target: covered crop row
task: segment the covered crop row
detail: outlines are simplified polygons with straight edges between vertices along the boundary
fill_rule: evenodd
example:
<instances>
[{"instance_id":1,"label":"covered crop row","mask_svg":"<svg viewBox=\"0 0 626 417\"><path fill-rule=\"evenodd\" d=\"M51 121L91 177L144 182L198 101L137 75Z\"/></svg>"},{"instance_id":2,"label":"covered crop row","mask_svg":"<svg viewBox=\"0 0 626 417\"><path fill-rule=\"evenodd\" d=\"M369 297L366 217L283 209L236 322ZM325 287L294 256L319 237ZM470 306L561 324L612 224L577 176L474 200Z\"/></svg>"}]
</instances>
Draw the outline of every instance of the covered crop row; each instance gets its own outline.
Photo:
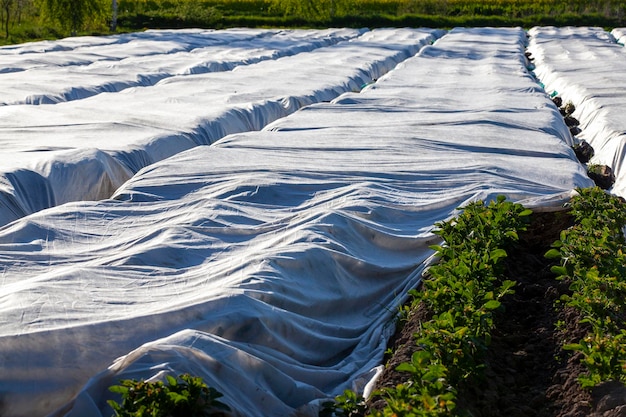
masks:
<instances>
[{"instance_id":1,"label":"covered crop row","mask_svg":"<svg viewBox=\"0 0 626 417\"><path fill-rule=\"evenodd\" d=\"M306 52L356 38L367 30L341 29L313 30L276 30L232 29L221 31L191 29L174 31L150 31L104 37L81 37L35 43L0 49L0 88L3 92L0 105L35 104L49 104L81 99L105 92L118 92L131 87L146 87L170 77L213 72L229 71L238 67Z\"/></svg>"},{"instance_id":2,"label":"covered crop row","mask_svg":"<svg viewBox=\"0 0 626 417\"><path fill-rule=\"evenodd\" d=\"M52 105L0 105L0 144L3 156L0 166L0 226L34 212L66 202L107 198L122 184L143 167L195 146L207 145L230 133L261 129L270 122L287 115L305 105L330 100L347 91L357 91L433 41L443 31L412 29L380 29L359 34L355 31L338 31L306 32L312 37L303 43L301 34L279 36L258 29L258 37L273 35L276 50L272 51L270 39L265 45L250 39L249 50L239 56L266 58L269 53L273 59L300 49L308 52L238 67L230 71L175 75L176 69L170 68L171 75L155 85L125 89L120 93L102 94ZM57 91L67 91L71 82L79 89L87 89L91 86L137 78L155 76L151 64L160 65L183 47L173 41L174 35L152 31L153 40L143 39L140 45L153 54L136 52L132 42L107 45L77 47L63 53L70 57L56 56L56 60L80 61L82 55L88 55L94 60L107 51L107 57L89 66L73 65L73 70L66 73L67 79L58 80L61 62L56 66L47 60L45 53L40 59L47 65L24 71L0 74L0 86L4 76L9 78L8 85L22 78L19 89L28 91L30 73L50 70L50 84L58 84ZM191 68L200 58L208 65L220 50L210 48L202 59L193 53L179 52L176 65ZM130 56L121 70L103 64L123 55L128 48ZM233 32L225 31L223 45L243 49L242 42L232 41ZM37 60L31 51L21 55L30 57L30 64ZM334 42L345 38L352 34L354 39ZM214 32L210 39L219 38L219 33ZM97 71L90 67L97 65L102 67Z\"/></svg>"},{"instance_id":3,"label":"covered crop row","mask_svg":"<svg viewBox=\"0 0 626 417\"><path fill-rule=\"evenodd\" d=\"M3 394L3 416L43 415L60 406L57 416L108 415L107 388L122 378L162 378L165 373L197 375L224 394L223 401L242 416L316 415L316 403L352 387L362 392L376 374L391 332L390 320L409 289L415 287L433 254L429 246L439 241L432 231L434 223L453 217L456 208L478 199L489 201L502 194L533 209L559 208L574 188L592 185L574 154L569 131L555 105L525 68L526 33L520 29L455 29L358 93L346 93L329 103L313 104L258 131L231 135L209 146L195 147L147 167L118 189L111 200L65 204L19 219L0 230L2 282L0 337L0 390ZM301 72L333 77L333 69L345 67L351 48L321 57L325 67L308 62ZM290 90L298 87L284 78L286 72L259 72L259 84L276 81ZM374 51L361 44L362 56L373 57ZM189 90L175 97L182 102L193 94ZM147 118L150 108L135 113Z\"/></svg>"},{"instance_id":4,"label":"covered crop row","mask_svg":"<svg viewBox=\"0 0 626 417\"><path fill-rule=\"evenodd\" d=\"M626 120L623 116L626 110L626 75L623 70L626 65L626 52L622 44L617 43L615 38L623 40L623 30L617 28L613 32L614 36L600 28L574 28L536 27L529 31L530 37L529 50L534 58L536 67L535 72L547 90L557 92L564 101L570 101L577 107L573 116L580 121L581 132L577 138L586 141L595 149L595 155L590 163L608 165L615 174L616 180L611 192L626 198Z\"/></svg>"}]
</instances>

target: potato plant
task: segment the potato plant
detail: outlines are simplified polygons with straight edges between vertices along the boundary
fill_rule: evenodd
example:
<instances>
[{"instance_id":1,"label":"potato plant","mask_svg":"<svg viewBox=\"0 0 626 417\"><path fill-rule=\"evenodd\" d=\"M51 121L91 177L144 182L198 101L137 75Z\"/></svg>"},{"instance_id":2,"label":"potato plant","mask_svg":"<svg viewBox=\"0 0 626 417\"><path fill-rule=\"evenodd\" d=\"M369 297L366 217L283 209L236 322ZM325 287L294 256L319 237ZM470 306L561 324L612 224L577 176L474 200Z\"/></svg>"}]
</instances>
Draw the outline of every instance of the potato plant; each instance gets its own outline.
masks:
<instances>
[{"instance_id":1,"label":"potato plant","mask_svg":"<svg viewBox=\"0 0 626 417\"><path fill-rule=\"evenodd\" d=\"M555 242L546 257L559 259L561 264L552 268L558 279L568 283L571 294L564 295L561 300L565 305L575 308L580 314L582 323L586 323L590 329L589 333L577 343L566 344L562 349L581 352L587 373L578 377L583 387L593 387L603 382L612 380L626 383L626 242L623 229L626 225L626 205L622 200L596 188L578 190L579 195L573 198L570 204L572 214L576 221L576 225L562 232L559 240Z\"/></svg>"},{"instance_id":2,"label":"potato plant","mask_svg":"<svg viewBox=\"0 0 626 417\"><path fill-rule=\"evenodd\" d=\"M166 376L167 384L161 381L152 382L132 380L120 380L120 385L116 385L109 388L110 391L121 395L122 402L118 403L112 400L107 401L114 411L114 417L198 417L221 416L223 411L228 411L229 407L218 400L223 395L213 388L206 385L200 377L194 377L188 374L184 374L176 378L170 375Z\"/></svg>"}]
</instances>

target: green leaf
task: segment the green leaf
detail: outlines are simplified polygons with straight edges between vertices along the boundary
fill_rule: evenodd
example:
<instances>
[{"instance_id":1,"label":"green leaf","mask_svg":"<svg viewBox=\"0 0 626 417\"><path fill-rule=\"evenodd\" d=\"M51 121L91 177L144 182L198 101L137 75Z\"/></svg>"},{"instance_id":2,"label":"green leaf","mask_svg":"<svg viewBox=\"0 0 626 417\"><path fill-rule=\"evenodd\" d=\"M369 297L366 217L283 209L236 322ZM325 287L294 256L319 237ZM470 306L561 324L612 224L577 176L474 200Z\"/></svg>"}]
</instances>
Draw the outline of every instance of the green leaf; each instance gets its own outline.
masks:
<instances>
[{"instance_id":1,"label":"green leaf","mask_svg":"<svg viewBox=\"0 0 626 417\"><path fill-rule=\"evenodd\" d=\"M505 250L503 249L496 249L490 252L490 258L494 263L499 261L499 259L507 257L507 254Z\"/></svg>"},{"instance_id":2,"label":"green leaf","mask_svg":"<svg viewBox=\"0 0 626 417\"><path fill-rule=\"evenodd\" d=\"M571 344L564 344L562 348L563 350L582 351L583 349L583 345L579 343L575 343Z\"/></svg>"},{"instance_id":3,"label":"green leaf","mask_svg":"<svg viewBox=\"0 0 626 417\"><path fill-rule=\"evenodd\" d=\"M556 265L550 268L551 272L559 276L563 276L567 275L567 270L564 266L560 266Z\"/></svg>"},{"instance_id":4,"label":"green leaf","mask_svg":"<svg viewBox=\"0 0 626 417\"><path fill-rule=\"evenodd\" d=\"M180 394L175 392L168 392L167 395L170 400L176 404L176 403L183 402L189 402L189 394L187 391L187 395Z\"/></svg>"},{"instance_id":5,"label":"green leaf","mask_svg":"<svg viewBox=\"0 0 626 417\"><path fill-rule=\"evenodd\" d=\"M483 307L487 310L494 310L500 307L501 306L501 302L496 300L490 300L484 304Z\"/></svg>"},{"instance_id":6,"label":"green leaf","mask_svg":"<svg viewBox=\"0 0 626 417\"><path fill-rule=\"evenodd\" d=\"M553 249L548 250L544 256L545 258L550 259L561 258L561 254L560 250L556 249L553 248Z\"/></svg>"},{"instance_id":7,"label":"green leaf","mask_svg":"<svg viewBox=\"0 0 626 417\"><path fill-rule=\"evenodd\" d=\"M113 393L116 393L124 395L128 393L129 389L130 388L123 386L119 385L115 385L110 387L109 386L109 391Z\"/></svg>"},{"instance_id":8,"label":"green leaf","mask_svg":"<svg viewBox=\"0 0 626 417\"><path fill-rule=\"evenodd\" d=\"M465 326L463 326L456 329L455 330L455 335L458 336L463 337L467 334L469 333L469 327Z\"/></svg>"},{"instance_id":9,"label":"green leaf","mask_svg":"<svg viewBox=\"0 0 626 417\"><path fill-rule=\"evenodd\" d=\"M515 231L507 231L505 234L505 236L515 241L518 241L519 239L518 233Z\"/></svg>"},{"instance_id":10,"label":"green leaf","mask_svg":"<svg viewBox=\"0 0 626 417\"><path fill-rule=\"evenodd\" d=\"M174 387L178 385L178 382L176 378L170 375L166 375L166 378L170 386Z\"/></svg>"},{"instance_id":11,"label":"green leaf","mask_svg":"<svg viewBox=\"0 0 626 417\"><path fill-rule=\"evenodd\" d=\"M107 404L115 411L116 411L116 415L119 415L118 411L121 411L121 406L113 400L107 400Z\"/></svg>"},{"instance_id":12,"label":"green leaf","mask_svg":"<svg viewBox=\"0 0 626 417\"><path fill-rule=\"evenodd\" d=\"M516 286L517 282L512 280L504 280L501 285L500 290L502 294L508 293L512 293L511 288L512 288Z\"/></svg>"},{"instance_id":13,"label":"green leaf","mask_svg":"<svg viewBox=\"0 0 626 417\"><path fill-rule=\"evenodd\" d=\"M445 248L439 245L430 245L429 247L430 249L435 251L439 255L443 253L444 249Z\"/></svg>"},{"instance_id":14,"label":"green leaf","mask_svg":"<svg viewBox=\"0 0 626 417\"><path fill-rule=\"evenodd\" d=\"M407 362L402 362L404 363L400 363L396 368L397 371L402 372L406 372L415 373L417 370L417 368L413 365L412 364Z\"/></svg>"}]
</instances>

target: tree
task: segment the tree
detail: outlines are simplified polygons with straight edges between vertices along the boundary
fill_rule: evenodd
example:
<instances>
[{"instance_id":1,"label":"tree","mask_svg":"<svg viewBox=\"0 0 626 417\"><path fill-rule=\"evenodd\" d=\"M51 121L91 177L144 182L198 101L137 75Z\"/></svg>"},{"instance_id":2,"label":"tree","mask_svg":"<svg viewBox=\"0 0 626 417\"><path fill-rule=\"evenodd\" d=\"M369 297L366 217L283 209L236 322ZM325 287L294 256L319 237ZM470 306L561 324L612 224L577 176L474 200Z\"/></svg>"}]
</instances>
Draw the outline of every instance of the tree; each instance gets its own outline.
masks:
<instances>
[{"instance_id":1,"label":"tree","mask_svg":"<svg viewBox=\"0 0 626 417\"><path fill-rule=\"evenodd\" d=\"M0 0L0 7L3 19L2 23L5 28L5 36L7 40L9 37L9 28L11 16L11 12L14 5L14 0Z\"/></svg>"},{"instance_id":2,"label":"tree","mask_svg":"<svg viewBox=\"0 0 626 417\"><path fill-rule=\"evenodd\" d=\"M17 2L16 17L15 19L17 24L21 24L22 13L24 12L28 12L33 6L33 0L14 0Z\"/></svg>"},{"instance_id":3,"label":"tree","mask_svg":"<svg viewBox=\"0 0 626 417\"><path fill-rule=\"evenodd\" d=\"M103 22L107 14L107 8L108 0L40 0L40 4L43 15L48 18L59 23L65 29L70 31L72 35L76 35L77 31L84 28L88 23Z\"/></svg>"},{"instance_id":4,"label":"tree","mask_svg":"<svg viewBox=\"0 0 626 417\"><path fill-rule=\"evenodd\" d=\"M110 29L113 32L115 32L117 28L117 22L118 4L117 0L112 0L112 17Z\"/></svg>"},{"instance_id":5,"label":"tree","mask_svg":"<svg viewBox=\"0 0 626 417\"><path fill-rule=\"evenodd\" d=\"M5 38L9 40L10 32L10 26L16 23L20 25L23 12L29 13L33 5L32 0L0 0L0 31L4 26Z\"/></svg>"}]
</instances>

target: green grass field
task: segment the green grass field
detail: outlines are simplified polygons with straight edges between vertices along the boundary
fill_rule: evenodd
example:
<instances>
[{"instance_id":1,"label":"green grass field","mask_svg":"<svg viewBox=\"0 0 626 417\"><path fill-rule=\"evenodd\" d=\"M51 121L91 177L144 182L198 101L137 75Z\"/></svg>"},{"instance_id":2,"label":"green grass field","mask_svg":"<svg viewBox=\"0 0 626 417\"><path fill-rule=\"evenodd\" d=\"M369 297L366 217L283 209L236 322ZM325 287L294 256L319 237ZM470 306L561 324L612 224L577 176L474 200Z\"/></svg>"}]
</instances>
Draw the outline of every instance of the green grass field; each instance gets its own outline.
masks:
<instances>
[{"instance_id":1,"label":"green grass field","mask_svg":"<svg viewBox=\"0 0 626 417\"><path fill-rule=\"evenodd\" d=\"M598 26L609 28L626 25L626 2L614 0L420 0L119 0L118 17L118 31L134 31L150 28L173 28L196 27L202 28L253 27L356 27L415 26L450 28L457 26L513 26L530 27L538 25L555 25ZM11 11L7 31L5 10L0 12L2 19L0 43L16 43L39 39L48 39L68 35L56 24L42 18L34 0L12 0L20 8ZM79 34L104 34L108 32L111 15L89 21Z\"/></svg>"}]
</instances>

